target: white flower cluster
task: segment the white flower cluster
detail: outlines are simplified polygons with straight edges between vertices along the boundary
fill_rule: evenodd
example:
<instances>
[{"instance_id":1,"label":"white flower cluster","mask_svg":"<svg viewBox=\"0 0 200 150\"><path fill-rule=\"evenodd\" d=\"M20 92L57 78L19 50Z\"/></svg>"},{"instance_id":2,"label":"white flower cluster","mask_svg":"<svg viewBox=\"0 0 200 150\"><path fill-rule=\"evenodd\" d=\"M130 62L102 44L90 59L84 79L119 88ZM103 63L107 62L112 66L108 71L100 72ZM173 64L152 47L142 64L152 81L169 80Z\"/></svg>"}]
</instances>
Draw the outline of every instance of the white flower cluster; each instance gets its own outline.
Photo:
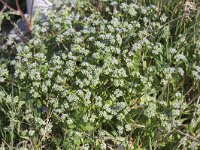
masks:
<instances>
[{"instance_id":1,"label":"white flower cluster","mask_svg":"<svg viewBox=\"0 0 200 150\"><path fill-rule=\"evenodd\" d=\"M200 66L194 66L194 71L193 69L192 74L196 80L200 81Z\"/></svg>"},{"instance_id":2,"label":"white flower cluster","mask_svg":"<svg viewBox=\"0 0 200 150\"><path fill-rule=\"evenodd\" d=\"M5 80L8 76L8 71L6 67L7 66L2 66L4 65L0 66L0 83L5 81Z\"/></svg>"}]
</instances>

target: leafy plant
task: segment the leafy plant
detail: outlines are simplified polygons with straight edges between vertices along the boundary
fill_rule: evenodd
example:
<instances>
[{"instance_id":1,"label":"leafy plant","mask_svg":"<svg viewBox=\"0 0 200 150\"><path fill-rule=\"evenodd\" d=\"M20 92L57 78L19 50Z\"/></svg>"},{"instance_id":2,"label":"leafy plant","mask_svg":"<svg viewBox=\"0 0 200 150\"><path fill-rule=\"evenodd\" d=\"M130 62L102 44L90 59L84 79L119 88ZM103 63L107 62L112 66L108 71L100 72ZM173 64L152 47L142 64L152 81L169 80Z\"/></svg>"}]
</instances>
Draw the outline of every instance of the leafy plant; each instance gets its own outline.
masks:
<instances>
[{"instance_id":1,"label":"leafy plant","mask_svg":"<svg viewBox=\"0 0 200 150\"><path fill-rule=\"evenodd\" d=\"M0 123L2 131L0 135L2 149L6 147L16 149L20 148L35 149L154 149L199 149L200 131L199 111L200 113L199 96L200 89L199 84L200 65L199 58L199 39L197 31L199 27L198 16L191 17L194 21L183 22L180 12L175 14L171 9L175 2L171 0L168 5L158 5L162 1L144 1L140 4L134 1L110 0L94 1L82 0L75 5L70 2L65 2L57 8L49 11L48 20L42 20L35 17L32 31L33 37L26 43L15 43L14 38L8 40L3 49L5 59L1 60L0 83L1 88L0 95L0 113L2 117ZM6 53L13 48L12 56Z\"/></svg>"}]
</instances>

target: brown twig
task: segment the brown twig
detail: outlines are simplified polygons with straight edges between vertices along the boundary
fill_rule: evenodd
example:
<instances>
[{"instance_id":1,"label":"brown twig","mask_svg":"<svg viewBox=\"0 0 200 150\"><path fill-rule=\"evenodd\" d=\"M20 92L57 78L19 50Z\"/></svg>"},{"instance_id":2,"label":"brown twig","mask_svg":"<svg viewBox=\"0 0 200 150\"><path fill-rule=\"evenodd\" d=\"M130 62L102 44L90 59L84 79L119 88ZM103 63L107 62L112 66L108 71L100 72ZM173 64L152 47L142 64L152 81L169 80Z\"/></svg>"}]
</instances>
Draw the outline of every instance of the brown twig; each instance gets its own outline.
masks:
<instances>
[{"instance_id":1,"label":"brown twig","mask_svg":"<svg viewBox=\"0 0 200 150\"><path fill-rule=\"evenodd\" d=\"M2 14L4 11L5 11L7 7L6 8L5 4L1 11Z\"/></svg>"},{"instance_id":2,"label":"brown twig","mask_svg":"<svg viewBox=\"0 0 200 150\"><path fill-rule=\"evenodd\" d=\"M28 33L30 38L31 38L31 31L30 24L29 24L27 19L23 13L20 7L19 2L20 1L16 0L15 1L17 8L17 10L20 14L22 18L25 23L27 30Z\"/></svg>"},{"instance_id":3,"label":"brown twig","mask_svg":"<svg viewBox=\"0 0 200 150\"><path fill-rule=\"evenodd\" d=\"M0 11L2 12L6 10L7 7L10 11L11 11L21 16L24 22L25 22L25 26L26 26L29 37L30 39L32 37L31 30L31 22L32 18L31 16L30 23L29 23L27 19L23 13L20 7L19 2L20 1L16 0L15 1L17 8L17 10L13 9L12 7L7 4L8 3L4 1L6 0L0 0L0 4L1 2L4 6L2 10ZM24 42L23 38L24 39L25 38L21 37Z\"/></svg>"},{"instance_id":4,"label":"brown twig","mask_svg":"<svg viewBox=\"0 0 200 150\"><path fill-rule=\"evenodd\" d=\"M8 3L3 0L0 0L0 1L4 6L5 7L9 9L14 12L16 12L18 11L14 9L7 4Z\"/></svg>"},{"instance_id":5,"label":"brown twig","mask_svg":"<svg viewBox=\"0 0 200 150\"><path fill-rule=\"evenodd\" d=\"M197 95L192 98L188 104L189 105L193 103L193 101L194 101L199 98L200 98L200 93L197 94Z\"/></svg>"}]
</instances>

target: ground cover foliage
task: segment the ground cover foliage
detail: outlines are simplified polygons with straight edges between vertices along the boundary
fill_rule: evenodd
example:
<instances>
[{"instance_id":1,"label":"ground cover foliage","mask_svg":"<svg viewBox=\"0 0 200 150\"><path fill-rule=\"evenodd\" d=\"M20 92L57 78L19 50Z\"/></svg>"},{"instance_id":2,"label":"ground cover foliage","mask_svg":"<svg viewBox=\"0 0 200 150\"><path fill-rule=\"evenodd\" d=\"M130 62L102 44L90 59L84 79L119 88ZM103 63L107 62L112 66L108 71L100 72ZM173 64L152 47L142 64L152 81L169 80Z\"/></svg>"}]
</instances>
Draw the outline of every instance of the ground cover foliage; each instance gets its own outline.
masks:
<instances>
[{"instance_id":1,"label":"ground cover foliage","mask_svg":"<svg viewBox=\"0 0 200 150\"><path fill-rule=\"evenodd\" d=\"M158 149L187 149L196 150L200 148L200 94L200 88L199 84L200 76L200 61L199 16L199 11L192 12L183 20L184 1L147 1L103 0L95 1L81 0L74 4L62 2L58 5L54 5L55 9L49 11L48 20L43 20L36 15L33 19L34 23L32 30L33 37L27 42L16 43L14 36L6 41L1 51L0 68L0 143L1 149L102 149L132 150L137 149L145 150Z\"/></svg>"}]
</instances>

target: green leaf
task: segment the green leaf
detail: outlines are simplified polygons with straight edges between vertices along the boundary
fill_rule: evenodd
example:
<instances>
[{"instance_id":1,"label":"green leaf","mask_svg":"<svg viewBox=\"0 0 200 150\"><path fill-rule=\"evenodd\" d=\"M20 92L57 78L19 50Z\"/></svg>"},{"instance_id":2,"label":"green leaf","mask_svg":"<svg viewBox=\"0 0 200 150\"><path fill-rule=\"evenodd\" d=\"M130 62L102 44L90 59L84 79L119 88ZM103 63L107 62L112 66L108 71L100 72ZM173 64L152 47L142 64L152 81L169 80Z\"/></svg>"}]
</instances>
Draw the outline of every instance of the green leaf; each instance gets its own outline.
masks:
<instances>
[{"instance_id":1,"label":"green leaf","mask_svg":"<svg viewBox=\"0 0 200 150\"><path fill-rule=\"evenodd\" d=\"M82 129L85 131L93 131L94 130L94 126L89 123L86 123L86 124L82 126Z\"/></svg>"}]
</instances>

